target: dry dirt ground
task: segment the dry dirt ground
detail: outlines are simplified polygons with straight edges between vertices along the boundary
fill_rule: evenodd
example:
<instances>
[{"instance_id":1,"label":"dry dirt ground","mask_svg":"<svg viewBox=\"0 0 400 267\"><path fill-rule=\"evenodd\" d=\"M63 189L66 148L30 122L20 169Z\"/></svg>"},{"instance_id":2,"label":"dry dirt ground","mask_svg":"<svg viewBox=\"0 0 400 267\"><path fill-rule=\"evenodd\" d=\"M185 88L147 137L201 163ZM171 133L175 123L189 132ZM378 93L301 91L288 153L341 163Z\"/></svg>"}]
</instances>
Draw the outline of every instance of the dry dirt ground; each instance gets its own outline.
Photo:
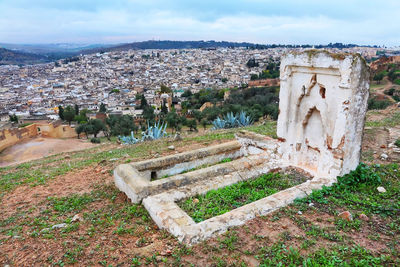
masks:
<instances>
[{"instance_id":1,"label":"dry dirt ground","mask_svg":"<svg viewBox=\"0 0 400 267\"><path fill-rule=\"evenodd\" d=\"M4 150L0 154L0 167L3 167L18 164L29 161L37 159L64 152L68 152L80 150L90 148L95 145L86 140L78 139L69 139L43 138L39 137L37 138L33 138L17 144Z\"/></svg>"},{"instance_id":2,"label":"dry dirt ground","mask_svg":"<svg viewBox=\"0 0 400 267\"><path fill-rule=\"evenodd\" d=\"M85 266L137 266L141 265L164 266L258 266L265 257L280 255L277 251L282 251L282 257L298 257L288 253L290 247L298 249L301 256L338 246L352 250L361 246L369 250L372 256L391 255L395 258L399 257L398 235L392 236L386 218L379 216L369 215L369 221L356 220L360 225L342 227L336 215L347 207L339 207L333 211L324 205L305 206L291 206L264 217L254 219L242 226L231 230L225 234L189 248L180 244L177 240L164 231L158 229L142 206L131 204L124 194L118 191L113 184L112 171L116 165L130 160L127 156L116 159L108 159L86 167L53 177L45 183L34 186L30 184L23 184L4 194L0 203L0 266L62 266L66 265ZM193 143L170 142L164 147L158 147L157 142L145 157L160 156L199 148L227 141L226 139L210 141L201 139ZM364 149L386 149L381 147L381 143L387 145L389 138L386 132L368 132L363 145ZM67 163L72 165L73 155L64 157ZM66 228L51 228L61 223L68 223ZM167 145L174 145L176 150L168 150ZM376 158L372 155L371 162L381 162ZM361 252L357 257L363 258L367 252ZM374 136L381 141L374 142ZM390 264L396 265L393 259ZM134 157L132 161L140 160ZM266 264L272 266L276 264Z\"/></svg>"}]
</instances>

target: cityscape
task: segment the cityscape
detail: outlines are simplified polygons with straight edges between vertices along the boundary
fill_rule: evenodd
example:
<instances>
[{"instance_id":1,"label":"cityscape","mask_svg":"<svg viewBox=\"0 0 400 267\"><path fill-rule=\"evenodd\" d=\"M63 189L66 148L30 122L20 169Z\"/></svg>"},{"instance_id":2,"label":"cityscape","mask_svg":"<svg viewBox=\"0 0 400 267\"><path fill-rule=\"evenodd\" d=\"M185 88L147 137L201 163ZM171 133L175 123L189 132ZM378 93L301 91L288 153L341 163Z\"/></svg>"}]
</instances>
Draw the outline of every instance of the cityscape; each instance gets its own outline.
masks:
<instances>
[{"instance_id":1,"label":"cityscape","mask_svg":"<svg viewBox=\"0 0 400 267\"><path fill-rule=\"evenodd\" d=\"M400 34L400 0L368 1L295 1L221 0L217 1L157 0L0 0L0 267L27 266L159 266L238 267L301 266L305 267L400 266Z\"/></svg>"}]
</instances>

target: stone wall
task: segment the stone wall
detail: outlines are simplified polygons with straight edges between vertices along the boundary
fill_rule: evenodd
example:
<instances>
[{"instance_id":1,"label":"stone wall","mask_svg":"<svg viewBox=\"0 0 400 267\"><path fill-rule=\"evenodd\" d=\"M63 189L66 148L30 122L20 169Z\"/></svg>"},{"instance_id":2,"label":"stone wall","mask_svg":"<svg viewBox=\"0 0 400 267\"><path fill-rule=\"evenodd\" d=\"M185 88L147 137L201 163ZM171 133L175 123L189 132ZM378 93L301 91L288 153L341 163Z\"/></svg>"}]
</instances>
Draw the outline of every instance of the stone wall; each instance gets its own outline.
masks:
<instances>
[{"instance_id":1,"label":"stone wall","mask_svg":"<svg viewBox=\"0 0 400 267\"><path fill-rule=\"evenodd\" d=\"M37 128L35 124L34 124L21 128L6 129L1 131L0 132L0 151L4 150L6 148L14 145L24 140L37 136Z\"/></svg>"},{"instance_id":2,"label":"stone wall","mask_svg":"<svg viewBox=\"0 0 400 267\"><path fill-rule=\"evenodd\" d=\"M75 129L68 125L62 125L61 122L56 122L52 123L35 123L22 128L17 128L7 129L0 131L0 152L8 147L12 146L18 143L33 137L39 136L43 137L56 138L73 138L77 137Z\"/></svg>"},{"instance_id":3,"label":"stone wall","mask_svg":"<svg viewBox=\"0 0 400 267\"><path fill-rule=\"evenodd\" d=\"M77 132L76 134L75 129L68 125L63 125L59 122L54 122L56 123L44 123L36 124L38 128L38 132L42 137L57 138L73 138L77 137Z\"/></svg>"}]
</instances>

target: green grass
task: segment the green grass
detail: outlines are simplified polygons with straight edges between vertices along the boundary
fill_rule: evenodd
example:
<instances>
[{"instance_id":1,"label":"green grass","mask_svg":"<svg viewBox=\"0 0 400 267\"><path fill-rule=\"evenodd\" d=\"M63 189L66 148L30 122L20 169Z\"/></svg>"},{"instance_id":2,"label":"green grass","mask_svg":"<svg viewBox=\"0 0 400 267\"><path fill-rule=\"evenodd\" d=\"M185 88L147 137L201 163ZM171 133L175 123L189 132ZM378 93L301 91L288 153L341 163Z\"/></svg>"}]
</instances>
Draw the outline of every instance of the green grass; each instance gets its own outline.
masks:
<instances>
[{"instance_id":1,"label":"green grass","mask_svg":"<svg viewBox=\"0 0 400 267\"><path fill-rule=\"evenodd\" d=\"M292 247L287 247L283 242L279 242L271 246L266 246L261 249L262 254L258 256L262 266L329 266L333 267L340 266L382 266L389 260L384 256L374 256L371 252L360 246L334 246L329 249L321 248L316 251L305 256L301 254L299 250Z\"/></svg>"},{"instance_id":2,"label":"green grass","mask_svg":"<svg viewBox=\"0 0 400 267\"><path fill-rule=\"evenodd\" d=\"M322 204L329 204L329 211L333 211L338 207L346 207L351 210L356 210L360 213L369 215L374 214L386 217L394 217L399 224L400 220L396 217L400 214L400 202L398 197L400 194L400 172L398 164L379 165L379 164L369 166L364 164L360 164L357 169L342 177L337 177L339 182L330 187L324 187L323 189L314 191L308 198L300 200L301 203L307 203L314 202ZM381 185L388 191L385 193L379 193L376 188ZM400 231L400 224L397 226Z\"/></svg>"},{"instance_id":3,"label":"green grass","mask_svg":"<svg viewBox=\"0 0 400 267\"><path fill-rule=\"evenodd\" d=\"M267 173L255 179L241 182L233 185L218 189L209 191L204 195L198 195L178 202L178 205L192 217L195 222L200 222L215 216L223 214L231 210L258 200L305 181L306 179L294 178L292 175L276 173ZM193 200L198 199L198 203Z\"/></svg>"},{"instance_id":4,"label":"green grass","mask_svg":"<svg viewBox=\"0 0 400 267\"><path fill-rule=\"evenodd\" d=\"M385 118L381 120L373 121L366 121L365 126L368 127L394 127L398 125L400 125L400 112L396 112L390 117Z\"/></svg>"},{"instance_id":5,"label":"green grass","mask_svg":"<svg viewBox=\"0 0 400 267\"><path fill-rule=\"evenodd\" d=\"M105 150L103 145L77 152L67 153L71 158L66 162L64 153L47 157L43 159L27 162L14 167L8 167L0 168L0 201L6 193L11 191L21 185L27 185L34 186L44 184L55 177L105 161L112 159L120 159L126 157L130 159L142 159L148 157L151 151L159 154L167 150L168 144L164 139L142 143ZM234 139L234 133L241 129L245 129L265 134L272 135L275 130L276 122L267 122L262 125L216 131L211 131L205 134L185 137L183 141L174 142L175 146L185 146L195 142L206 143L218 140L229 140ZM119 161L113 162L118 163Z\"/></svg>"}]
</instances>

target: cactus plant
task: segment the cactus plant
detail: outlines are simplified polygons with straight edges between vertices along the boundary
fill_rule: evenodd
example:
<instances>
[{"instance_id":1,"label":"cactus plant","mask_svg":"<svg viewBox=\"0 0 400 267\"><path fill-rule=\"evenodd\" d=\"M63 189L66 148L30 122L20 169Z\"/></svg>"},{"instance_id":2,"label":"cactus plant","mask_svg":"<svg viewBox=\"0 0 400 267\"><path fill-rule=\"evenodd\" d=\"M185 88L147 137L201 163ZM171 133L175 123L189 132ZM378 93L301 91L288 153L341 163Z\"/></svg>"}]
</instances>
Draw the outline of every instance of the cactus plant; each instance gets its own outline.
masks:
<instances>
[{"instance_id":1,"label":"cactus plant","mask_svg":"<svg viewBox=\"0 0 400 267\"><path fill-rule=\"evenodd\" d=\"M129 136L118 136L118 137L122 144L135 144L141 141L141 140L134 137L133 131L131 131L131 135Z\"/></svg>"},{"instance_id":2,"label":"cactus plant","mask_svg":"<svg viewBox=\"0 0 400 267\"><path fill-rule=\"evenodd\" d=\"M240 126L242 127L244 126L248 126L252 124L253 122L253 120L250 115L246 115L246 112L242 111L241 111L237 117L237 120Z\"/></svg>"},{"instance_id":3,"label":"cactus plant","mask_svg":"<svg viewBox=\"0 0 400 267\"><path fill-rule=\"evenodd\" d=\"M226 128L233 128L238 126L237 116L232 113L234 112L229 112L231 113L227 113L224 117L225 122L226 120Z\"/></svg>"},{"instance_id":4,"label":"cactus plant","mask_svg":"<svg viewBox=\"0 0 400 267\"><path fill-rule=\"evenodd\" d=\"M162 123L158 122L153 125L155 126L151 126L150 127L149 122L146 131L142 132L142 141L149 140L154 140L159 139L167 135L166 131L167 123Z\"/></svg>"},{"instance_id":5,"label":"cactus plant","mask_svg":"<svg viewBox=\"0 0 400 267\"><path fill-rule=\"evenodd\" d=\"M212 122L213 126L212 130L213 129L215 130L220 129L224 129L226 125L226 121L222 119L219 117L217 118Z\"/></svg>"},{"instance_id":6,"label":"cactus plant","mask_svg":"<svg viewBox=\"0 0 400 267\"><path fill-rule=\"evenodd\" d=\"M232 112L226 114L222 119L219 117L212 122L214 130L219 129L231 128L238 127L248 126L252 124L253 120L250 115L247 115L245 111L241 111L241 112L234 115Z\"/></svg>"}]
</instances>

